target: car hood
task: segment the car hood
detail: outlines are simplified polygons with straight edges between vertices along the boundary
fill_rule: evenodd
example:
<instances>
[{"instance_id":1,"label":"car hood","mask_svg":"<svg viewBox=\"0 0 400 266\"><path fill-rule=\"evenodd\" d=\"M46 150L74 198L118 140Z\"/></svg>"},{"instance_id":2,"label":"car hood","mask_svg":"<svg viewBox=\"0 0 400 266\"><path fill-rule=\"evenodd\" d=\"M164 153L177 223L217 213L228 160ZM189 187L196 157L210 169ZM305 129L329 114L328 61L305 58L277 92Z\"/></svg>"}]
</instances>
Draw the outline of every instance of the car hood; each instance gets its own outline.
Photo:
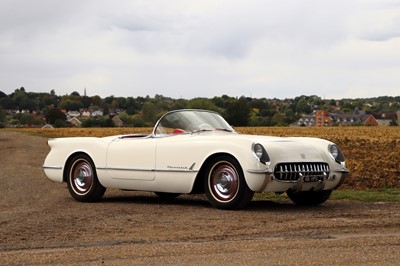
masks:
<instances>
[{"instance_id":1,"label":"car hood","mask_svg":"<svg viewBox=\"0 0 400 266\"><path fill-rule=\"evenodd\" d=\"M243 135L239 135L242 137L250 140L255 143L259 143L263 145L267 152L273 160L277 162L280 161L307 162L318 162L325 161L328 154L328 146L330 142L326 140L317 138L301 137L273 137L265 136Z\"/></svg>"}]
</instances>

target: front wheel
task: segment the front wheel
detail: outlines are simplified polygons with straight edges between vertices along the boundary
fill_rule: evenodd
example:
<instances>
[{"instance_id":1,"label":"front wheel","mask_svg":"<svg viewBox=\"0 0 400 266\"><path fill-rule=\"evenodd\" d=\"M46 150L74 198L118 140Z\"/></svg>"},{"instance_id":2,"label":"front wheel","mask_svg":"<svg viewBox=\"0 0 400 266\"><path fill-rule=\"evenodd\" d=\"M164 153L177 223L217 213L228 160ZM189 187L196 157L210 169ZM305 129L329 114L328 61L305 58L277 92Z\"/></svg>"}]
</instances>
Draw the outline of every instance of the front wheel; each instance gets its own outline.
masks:
<instances>
[{"instance_id":1,"label":"front wheel","mask_svg":"<svg viewBox=\"0 0 400 266\"><path fill-rule=\"evenodd\" d=\"M250 190L246 183L242 169L236 159L229 156L219 156L210 161L206 169L205 188L206 195L211 204L216 208L233 210L245 208L250 202L254 194L254 192Z\"/></svg>"},{"instance_id":2,"label":"front wheel","mask_svg":"<svg viewBox=\"0 0 400 266\"><path fill-rule=\"evenodd\" d=\"M91 202L98 201L104 194L106 189L102 186L98 180L94 164L90 157L86 155L82 154L74 156L67 167L66 175L66 179L69 191L73 198L78 201L83 202Z\"/></svg>"},{"instance_id":3,"label":"front wheel","mask_svg":"<svg viewBox=\"0 0 400 266\"><path fill-rule=\"evenodd\" d=\"M304 205L315 206L324 203L330 196L332 192L332 190L324 190L320 191L301 191L297 192L289 191L287 193L288 197L295 203L299 205Z\"/></svg>"}]
</instances>

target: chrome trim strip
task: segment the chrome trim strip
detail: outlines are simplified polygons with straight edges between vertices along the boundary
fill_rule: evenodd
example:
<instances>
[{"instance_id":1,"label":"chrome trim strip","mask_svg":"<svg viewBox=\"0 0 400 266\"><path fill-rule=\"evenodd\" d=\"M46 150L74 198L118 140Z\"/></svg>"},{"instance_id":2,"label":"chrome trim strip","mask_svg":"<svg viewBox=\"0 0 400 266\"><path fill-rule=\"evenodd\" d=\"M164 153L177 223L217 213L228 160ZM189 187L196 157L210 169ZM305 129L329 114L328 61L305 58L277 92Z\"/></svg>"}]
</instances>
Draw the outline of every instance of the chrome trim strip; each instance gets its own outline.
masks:
<instances>
[{"instance_id":1,"label":"chrome trim strip","mask_svg":"<svg viewBox=\"0 0 400 266\"><path fill-rule=\"evenodd\" d=\"M42 169L49 169L60 170L63 168L59 166L43 166L45 165L41 166L44 168Z\"/></svg>"},{"instance_id":2,"label":"chrome trim strip","mask_svg":"<svg viewBox=\"0 0 400 266\"><path fill-rule=\"evenodd\" d=\"M123 171L142 172L180 172L180 173L184 172L186 173L190 172L190 173L194 172L198 172L198 170L184 169L176 169L172 170L168 169L162 169L158 170L154 169L144 169L126 168L111 168L103 167L99 167L95 169L97 169L102 170L119 171Z\"/></svg>"},{"instance_id":3,"label":"chrome trim strip","mask_svg":"<svg viewBox=\"0 0 400 266\"><path fill-rule=\"evenodd\" d=\"M133 171L150 172L154 172L157 170L153 169L145 169L129 168L114 168L102 167L98 167L95 169L103 170L120 171Z\"/></svg>"},{"instance_id":4,"label":"chrome trim strip","mask_svg":"<svg viewBox=\"0 0 400 266\"><path fill-rule=\"evenodd\" d=\"M156 170L156 172L178 172L176 173L180 172L179 173L185 172L183 173L194 173L199 171L197 170L192 170L188 169L178 170L179 169L175 170L164 169L166 170L162 169L159 169L161 170Z\"/></svg>"},{"instance_id":5,"label":"chrome trim strip","mask_svg":"<svg viewBox=\"0 0 400 266\"><path fill-rule=\"evenodd\" d=\"M257 174L273 174L273 170L269 168L265 169L247 169L246 172Z\"/></svg>"}]
</instances>

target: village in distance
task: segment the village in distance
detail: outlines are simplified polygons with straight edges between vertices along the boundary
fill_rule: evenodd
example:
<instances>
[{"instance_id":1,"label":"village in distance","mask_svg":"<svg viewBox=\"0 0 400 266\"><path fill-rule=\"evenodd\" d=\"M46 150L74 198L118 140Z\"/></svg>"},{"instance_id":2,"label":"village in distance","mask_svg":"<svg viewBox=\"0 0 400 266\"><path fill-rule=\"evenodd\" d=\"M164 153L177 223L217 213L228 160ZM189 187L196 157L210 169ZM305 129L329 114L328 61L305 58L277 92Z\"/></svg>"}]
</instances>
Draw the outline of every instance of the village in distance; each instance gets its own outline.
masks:
<instances>
[{"instance_id":1,"label":"village in distance","mask_svg":"<svg viewBox=\"0 0 400 266\"><path fill-rule=\"evenodd\" d=\"M97 95L88 96L85 89L82 95L76 90L67 95L57 95L54 90L42 93L30 92L21 87L8 95L0 90L0 128L13 127L151 127L161 115L171 110L180 109L203 109L217 111L233 126L318 126L400 126L400 97L384 96L359 99L323 99L316 95L307 96L303 95L288 99L239 97L224 95L211 98L175 99L161 95L138 97L118 97L113 95L103 98Z\"/></svg>"}]
</instances>

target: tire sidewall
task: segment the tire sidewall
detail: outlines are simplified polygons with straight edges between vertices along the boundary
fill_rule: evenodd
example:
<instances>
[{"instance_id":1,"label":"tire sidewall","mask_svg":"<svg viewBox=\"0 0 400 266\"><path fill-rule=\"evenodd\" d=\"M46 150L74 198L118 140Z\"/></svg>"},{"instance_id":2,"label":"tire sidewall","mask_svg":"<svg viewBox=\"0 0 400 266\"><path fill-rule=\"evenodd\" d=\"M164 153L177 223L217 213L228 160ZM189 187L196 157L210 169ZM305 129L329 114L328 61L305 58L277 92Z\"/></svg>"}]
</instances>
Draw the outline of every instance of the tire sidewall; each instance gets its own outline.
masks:
<instances>
[{"instance_id":1,"label":"tire sidewall","mask_svg":"<svg viewBox=\"0 0 400 266\"><path fill-rule=\"evenodd\" d=\"M70 161L67 167L66 176L66 180L69 192L74 199L81 202L89 202L98 201L103 195L106 189L100 184L98 180L96 171L95 166L92 160L88 155L84 154L80 154L73 157ZM75 165L81 161L86 163L90 166L93 176L92 183L90 187L86 192L82 193L78 192L74 187L74 182L72 174L73 169Z\"/></svg>"},{"instance_id":2,"label":"tire sidewall","mask_svg":"<svg viewBox=\"0 0 400 266\"><path fill-rule=\"evenodd\" d=\"M254 193L248 187L244 177L243 171L240 165L236 159L230 156L224 155L213 158L208 164L206 168L204 179L204 187L206 195L208 199L213 206L217 208L222 209L232 210L245 208L248 205L252 198ZM231 199L227 200L220 199L214 192L212 185L212 172L220 165L225 163L233 167L238 177L238 187L235 194Z\"/></svg>"}]
</instances>

